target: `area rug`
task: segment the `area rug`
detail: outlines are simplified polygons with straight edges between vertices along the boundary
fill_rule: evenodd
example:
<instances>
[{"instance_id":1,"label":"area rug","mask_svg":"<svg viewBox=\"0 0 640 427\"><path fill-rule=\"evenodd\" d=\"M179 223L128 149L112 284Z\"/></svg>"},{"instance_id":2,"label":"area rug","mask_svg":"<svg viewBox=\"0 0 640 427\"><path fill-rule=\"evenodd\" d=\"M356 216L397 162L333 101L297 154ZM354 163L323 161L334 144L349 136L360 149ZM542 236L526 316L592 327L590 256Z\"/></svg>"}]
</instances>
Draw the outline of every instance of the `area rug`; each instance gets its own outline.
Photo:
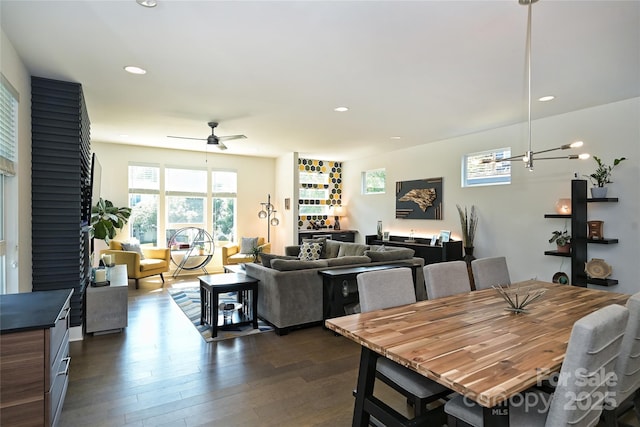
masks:
<instances>
[{"instance_id":1,"label":"area rug","mask_svg":"<svg viewBox=\"0 0 640 427\"><path fill-rule=\"evenodd\" d=\"M273 328L261 320L258 321L258 329L254 329L251 325L233 325L225 326L225 329L218 329L218 333L216 338L211 336L211 328L207 325L200 325L201 308L200 293L199 288L185 288L183 289L173 289L169 290L170 295L177 305L189 319L199 332L203 339L208 342L220 341L222 340L241 337L266 332L273 331ZM219 295L220 302L234 302L236 299L236 293L229 293Z\"/></svg>"}]
</instances>

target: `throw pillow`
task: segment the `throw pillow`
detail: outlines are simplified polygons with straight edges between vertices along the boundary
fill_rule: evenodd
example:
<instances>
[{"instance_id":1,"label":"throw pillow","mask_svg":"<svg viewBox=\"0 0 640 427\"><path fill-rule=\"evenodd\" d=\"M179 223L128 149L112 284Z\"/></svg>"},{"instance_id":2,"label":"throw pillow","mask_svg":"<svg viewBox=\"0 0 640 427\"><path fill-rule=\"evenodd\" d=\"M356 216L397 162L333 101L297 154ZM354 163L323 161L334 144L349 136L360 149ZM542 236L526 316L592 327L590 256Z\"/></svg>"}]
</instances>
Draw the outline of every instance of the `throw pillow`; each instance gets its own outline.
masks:
<instances>
[{"instance_id":1,"label":"throw pillow","mask_svg":"<svg viewBox=\"0 0 640 427\"><path fill-rule=\"evenodd\" d=\"M144 255L141 250L140 245L135 243L122 243L122 249L125 251L130 251L139 253L141 260L145 259Z\"/></svg>"},{"instance_id":2,"label":"throw pillow","mask_svg":"<svg viewBox=\"0 0 640 427\"><path fill-rule=\"evenodd\" d=\"M369 246L356 243L349 243L343 242L340 246L337 257L350 256L362 256L366 250L369 250Z\"/></svg>"},{"instance_id":3,"label":"throw pillow","mask_svg":"<svg viewBox=\"0 0 640 427\"><path fill-rule=\"evenodd\" d=\"M327 258L326 253L326 244L328 237L317 237L315 238L306 238L302 240L302 243L319 243L323 246L321 246L320 258L322 259Z\"/></svg>"},{"instance_id":4,"label":"throw pillow","mask_svg":"<svg viewBox=\"0 0 640 427\"><path fill-rule=\"evenodd\" d=\"M303 242L300 249L299 258L301 260L307 261L311 261L320 259L320 256L322 247L322 243L313 243Z\"/></svg>"},{"instance_id":5,"label":"throw pillow","mask_svg":"<svg viewBox=\"0 0 640 427\"><path fill-rule=\"evenodd\" d=\"M249 238L245 237L242 237L241 240L240 249L240 253L245 254L252 254L252 249L257 246L258 237Z\"/></svg>"}]
</instances>

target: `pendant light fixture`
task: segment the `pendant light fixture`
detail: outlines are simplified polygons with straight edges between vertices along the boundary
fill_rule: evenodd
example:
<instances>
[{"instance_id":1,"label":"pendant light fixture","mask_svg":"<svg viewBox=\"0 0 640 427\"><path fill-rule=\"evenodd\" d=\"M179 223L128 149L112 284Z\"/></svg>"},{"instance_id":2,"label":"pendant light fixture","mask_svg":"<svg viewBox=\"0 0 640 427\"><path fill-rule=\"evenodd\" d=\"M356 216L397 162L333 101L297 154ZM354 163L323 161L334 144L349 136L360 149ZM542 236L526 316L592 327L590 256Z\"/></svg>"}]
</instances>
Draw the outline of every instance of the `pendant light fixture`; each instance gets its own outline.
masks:
<instances>
[{"instance_id":1,"label":"pendant light fixture","mask_svg":"<svg viewBox=\"0 0 640 427\"><path fill-rule=\"evenodd\" d=\"M532 4L539 0L518 0L520 4L528 7L527 33L526 46L527 76L528 92L528 149L524 154L503 159L484 161L487 162L517 161L524 161L526 168L532 171L534 160L563 159L586 159L590 157L588 153L559 156L545 157L537 157L538 154L546 153L559 150L578 148L583 145L583 141L577 141L569 144L565 144L555 148L548 149L537 151L533 151L532 144L532 104L531 81L531 18Z\"/></svg>"}]
</instances>

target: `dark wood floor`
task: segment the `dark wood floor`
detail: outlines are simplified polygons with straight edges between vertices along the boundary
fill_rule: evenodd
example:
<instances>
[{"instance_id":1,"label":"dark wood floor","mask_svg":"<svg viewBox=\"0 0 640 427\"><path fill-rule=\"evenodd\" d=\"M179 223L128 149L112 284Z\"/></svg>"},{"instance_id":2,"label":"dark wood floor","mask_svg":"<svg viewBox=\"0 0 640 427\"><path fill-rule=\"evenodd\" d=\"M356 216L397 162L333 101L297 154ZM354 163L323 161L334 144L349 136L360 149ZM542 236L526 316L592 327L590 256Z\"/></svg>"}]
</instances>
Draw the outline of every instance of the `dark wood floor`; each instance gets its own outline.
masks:
<instances>
[{"instance_id":1,"label":"dark wood floor","mask_svg":"<svg viewBox=\"0 0 640 427\"><path fill-rule=\"evenodd\" d=\"M352 391L356 383L359 346L318 326L295 331L285 336L278 336L271 332L207 344L166 292L168 287L190 285L198 287L195 278L177 281L169 279L163 289L159 278L141 280L139 290L135 290L132 281L129 286L129 325L123 333L85 337L84 341L71 342L71 365L69 386L61 418L61 427L146 426L184 427L199 426L320 426L333 427L350 426L354 401ZM375 393L401 412L405 412L404 399L382 384ZM640 425L631 416L624 421L636 426Z\"/></svg>"},{"instance_id":2,"label":"dark wood floor","mask_svg":"<svg viewBox=\"0 0 640 427\"><path fill-rule=\"evenodd\" d=\"M356 383L359 346L318 327L295 331L285 336L278 336L272 332L207 344L165 291L168 286L185 286L171 281L162 289L159 281L144 280L137 292L131 282L129 294L129 325L123 333L85 337L84 341L72 342L70 380L61 420L62 427L142 426L350 426L354 399L351 393Z\"/></svg>"}]
</instances>

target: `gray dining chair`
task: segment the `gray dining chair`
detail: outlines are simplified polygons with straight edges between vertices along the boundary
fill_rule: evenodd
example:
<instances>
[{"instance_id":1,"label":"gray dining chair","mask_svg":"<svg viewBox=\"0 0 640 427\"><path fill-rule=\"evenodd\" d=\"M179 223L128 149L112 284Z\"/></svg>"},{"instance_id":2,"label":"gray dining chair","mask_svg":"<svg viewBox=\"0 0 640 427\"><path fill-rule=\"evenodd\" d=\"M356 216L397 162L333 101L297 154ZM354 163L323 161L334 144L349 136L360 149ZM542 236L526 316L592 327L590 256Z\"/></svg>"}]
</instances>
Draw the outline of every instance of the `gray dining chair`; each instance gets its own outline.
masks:
<instances>
[{"instance_id":1,"label":"gray dining chair","mask_svg":"<svg viewBox=\"0 0 640 427\"><path fill-rule=\"evenodd\" d=\"M616 375L609 388L609 396L602 415L602 419L607 427L618 426L617 420L620 415L633 407L637 418L640 423L640 293L635 293L628 301L626 306L629 311L629 318L622 342L621 349L615 368Z\"/></svg>"},{"instance_id":2,"label":"gray dining chair","mask_svg":"<svg viewBox=\"0 0 640 427\"><path fill-rule=\"evenodd\" d=\"M463 261L452 261L430 264L423 267L427 296L429 300L440 298L471 291L471 287L467 268L467 264Z\"/></svg>"},{"instance_id":3,"label":"gray dining chair","mask_svg":"<svg viewBox=\"0 0 640 427\"><path fill-rule=\"evenodd\" d=\"M485 258L481 258L471 261L471 266L476 290L488 289L495 285L510 285L511 283L510 277L505 257L487 257Z\"/></svg>"},{"instance_id":4,"label":"gray dining chair","mask_svg":"<svg viewBox=\"0 0 640 427\"><path fill-rule=\"evenodd\" d=\"M358 289L361 313L415 303L416 299L414 284L411 269L407 268L395 268L391 269L360 273L356 278ZM408 402L414 407L414 414L417 417L428 413L426 405L450 394L450 390L414 371L384 357L378 357L376 365L376 377L406 397Z\"/></svg>"},{"instance_id":5,"label":"gray dining chair","mask_svg":"<svg viewBox=\"0 0 640 427\"><path fill-rule=\"evenodd\" d=\"M578 320L573 326L555 392L550 396L542 391L534 388L524 392L523 398L511 400L520 404L511 404L509 410L509 421L511 426L535 426L556 427L573 425L584 426L594 426L598 423L607 394L610 375L614 370L621 347L629 314L627 308L613 304L600 309ZM458 419L469 426L484 427L482 407L458 395L445 404L445 410L449 418L447 425L451 427L456 426Z\"/></svg>"}]
</instances>

